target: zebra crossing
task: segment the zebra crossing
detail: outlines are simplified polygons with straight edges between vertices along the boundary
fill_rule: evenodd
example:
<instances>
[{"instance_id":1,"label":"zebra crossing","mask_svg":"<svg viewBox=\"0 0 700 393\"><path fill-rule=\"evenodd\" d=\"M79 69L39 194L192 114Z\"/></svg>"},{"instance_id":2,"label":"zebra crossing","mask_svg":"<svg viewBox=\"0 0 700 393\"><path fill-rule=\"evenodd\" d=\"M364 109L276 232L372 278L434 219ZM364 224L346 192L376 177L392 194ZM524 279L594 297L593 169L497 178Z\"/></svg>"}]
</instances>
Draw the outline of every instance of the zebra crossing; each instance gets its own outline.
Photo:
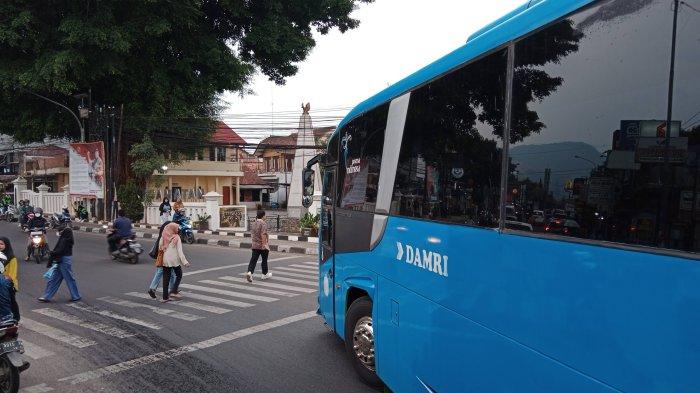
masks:
<instances>
[{"instance_id":1,"label":"zebra crossing","mask_svg":"<svg viewBox=\"0 0 700 393\"><path fill-rule=\"evenodd\" d=\"M61 310L51 307L38 307L23 315L19 325L29 333L22 337L26 356L34 360L49 358L55 355L54 345L83 349L97 345L99 337L122 340L131 340L144 329L157 331L163 328L163 317L183 322L199 321L211 316L226 315L235 311L315 292L317 288L318 265L313 262L301 262L293 265L274 267L272 278L263 281L256 277L253 283L247 282L243 273L236 275L229 274L213 278L200 278L188 279L180 285L183 299L162 304L145 293L129 291L117 296L102 296L90 305L80 302L67 304L65 309ZM38 345L33 339L43 335L51 345L47 348ZM90 338L75 332L89 331ZM148 319L159 318L158 323Z\"/></svg>"}]
</instances>

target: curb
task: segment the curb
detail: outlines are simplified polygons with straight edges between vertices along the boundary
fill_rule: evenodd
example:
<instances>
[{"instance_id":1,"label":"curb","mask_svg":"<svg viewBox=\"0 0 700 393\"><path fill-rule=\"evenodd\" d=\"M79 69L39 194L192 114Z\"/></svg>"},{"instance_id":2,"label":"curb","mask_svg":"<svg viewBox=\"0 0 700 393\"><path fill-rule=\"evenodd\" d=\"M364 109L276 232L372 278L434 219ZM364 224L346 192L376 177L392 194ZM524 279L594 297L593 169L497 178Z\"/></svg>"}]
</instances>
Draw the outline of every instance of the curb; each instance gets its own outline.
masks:
<instances>
[{"instance_id":1,"label":"curb","mask_svg":"<svg viewBox=\"0 0 700 393\"><path fill-rule=\"evenodd\" d=\"M202 238L196 240L196 244L208 245L232 248L247 249L251 249L253 243L236 240L200 239ZM280 245L270 244L270 251L309 255L318 255L318 248L312 248L284 245ZM106 234L106 229L97 227L77 226L73 226L73 230L75 230L90 233ZM140 232L135 232L135 236L138 238L152 239L157 238L157 234ZM270 239L276 239L278 235L270 235ZM289 240L287 239L277 239L279 240ZM211 231L201 231L204 232L213 232ZM218 234L216 233L206 233L209 234Z\"/></svg>"},{"instance_id":2,"label":"curb","mask_svg":"<svg viewBox=\"0 0 700 393\"><path fill-rule=\"evenodd\" d=\"M270 240L282 240L289 241L306 242L318 244L319 242L319 238L300 235L284 235L270 234ZM231 231L222 231L200 230L193 230L194 233L201 234L224 236L229 236L250 238L251 234L247 232ZM156 230L161 227L158 225L150 225L138 224L133 227L144 229L152 229Z\"/></svg>"}]
</instances>

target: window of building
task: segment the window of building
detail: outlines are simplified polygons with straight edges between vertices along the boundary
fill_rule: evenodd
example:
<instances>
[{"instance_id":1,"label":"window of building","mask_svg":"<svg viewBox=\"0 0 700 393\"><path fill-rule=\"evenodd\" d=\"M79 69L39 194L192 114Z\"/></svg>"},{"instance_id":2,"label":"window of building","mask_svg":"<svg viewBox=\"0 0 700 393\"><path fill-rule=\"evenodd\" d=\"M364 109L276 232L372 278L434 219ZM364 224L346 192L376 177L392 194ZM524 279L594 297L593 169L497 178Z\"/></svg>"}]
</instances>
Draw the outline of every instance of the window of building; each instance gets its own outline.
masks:
<instances>
[{"instance_id":1,"label":"window of building","mask_svg":"<svg viewBox=\"0 0 700 393\"><path fill-rule=\"evenodd\" d=\"M402 142L392 203L391 213L406 216L475 226L498 227L500 192L503 116L507 59L507 52L502 50L474 62L412 92Z\"/></svg>"},{"instance_id":2,"label":"window of building","mask_svg":"<svg viewBox=\"0 0 700 393\"><path fill-rule=\"evenodd\" d=\"M389 104L386 104L372 110L352 121L342 130L341 149L339 164L339 183L341 186L339 204L340 208L365 211L374 211L377 195L379 176Z\"/></svg>"},{"instance_id":3,"label":"window of building","mask_svg":"<svg viewBox=\"0 0 700 393\"><path fill-rule=\"evenodd\" d=\"M700 14L687 7L680 5L672 125L666 126L673 9L666 0L647 0L631 8L626 0L609 0L598 2L516 43L509 175L508 179L507 220L513 223L525 223L540 233L694 251L700 250L700 192L697 188L700 126L698 111L700 99Z\"/></svg>"}]
</instances>

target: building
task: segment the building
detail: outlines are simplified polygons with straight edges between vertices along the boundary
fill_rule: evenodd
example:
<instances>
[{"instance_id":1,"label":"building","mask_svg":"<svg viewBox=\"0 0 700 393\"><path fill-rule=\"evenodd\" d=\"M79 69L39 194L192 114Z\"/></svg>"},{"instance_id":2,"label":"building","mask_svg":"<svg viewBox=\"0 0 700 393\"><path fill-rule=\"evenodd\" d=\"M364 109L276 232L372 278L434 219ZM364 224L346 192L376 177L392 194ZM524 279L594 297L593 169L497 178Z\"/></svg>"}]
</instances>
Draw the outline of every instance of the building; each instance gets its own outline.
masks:
<instances>
[{"instance_id":1,"label":"building","mask_svg":"<svg viewBox=\"0 0 700 393\"><path fill-rule=\"evenodd\" d=\"M251 155L240 147L231 145L243 145L247 142L223 122L218 122L217 127L212 136L212 145L208 148L201 151L192 159L182 161L166 170L164 174L155 173L159 178L156 186L151 187L156 199L160 200L166 196L173 200L180 198L185 202L202 202L204 194L214 191L222 195L220 204L225 205L239 204L241 199L240 192L240 181L244 176L241 163L249 160Z\"/></svg>"},{"instance_id":2,"label":"building","mask_svg":"<svg viewBox=\"0 0 700 393\"><path fill-rule=\"evenodd\" d=\"M11 136L1 135L0 142L0 182L4 191L8 193L13 193L12 181L20 177L26 178L28 189L37 191L37 187L43 183L48 185L51 192L61 192L63 187L69 183L68 141L48 139L41 143L22 144L17 142Z\"/></svg>"},{"instance_id":3,"label":"building","mask_svg":"<svg viewBox=\"0 0 700 393\"><path fill-rule=\"evenodd\" d=\"M260 168L258 172L259 177L271 186L269 202L280 207L286 207L292 176L293 161L295 156L297 141L297 132L286 136L270 136L261 141L253 154L261 160ZM318 128L314 128L314 138L316 146L325 146L328 139L335 129L335 127L322 127ZM319 148L319 153L325 149Z\"/></svg>"}]
</instances>

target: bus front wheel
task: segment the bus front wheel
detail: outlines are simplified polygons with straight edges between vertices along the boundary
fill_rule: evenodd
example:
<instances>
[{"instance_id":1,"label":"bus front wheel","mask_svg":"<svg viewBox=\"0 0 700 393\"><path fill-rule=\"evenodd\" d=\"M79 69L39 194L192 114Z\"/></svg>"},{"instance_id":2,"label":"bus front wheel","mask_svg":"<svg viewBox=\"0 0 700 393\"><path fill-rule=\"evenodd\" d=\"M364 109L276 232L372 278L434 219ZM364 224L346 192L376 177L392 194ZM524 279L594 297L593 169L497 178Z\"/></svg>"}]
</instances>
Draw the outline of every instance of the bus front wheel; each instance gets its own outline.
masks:
<instances>
[{"instance_id":1,"label":"bus front wheel","mask_svg":"<svg viewBox=\"0 0 700 393\"><path fill-rule=\"evenodd\" d=\"M365 296L354 301L347 310L345 321L345 346L354 368L364 382L371 386L378 387L382 386L382 382L376 374L375 351L375 342L372 315L372 302L370 298Z\"/></svg>"}]
</instances>

